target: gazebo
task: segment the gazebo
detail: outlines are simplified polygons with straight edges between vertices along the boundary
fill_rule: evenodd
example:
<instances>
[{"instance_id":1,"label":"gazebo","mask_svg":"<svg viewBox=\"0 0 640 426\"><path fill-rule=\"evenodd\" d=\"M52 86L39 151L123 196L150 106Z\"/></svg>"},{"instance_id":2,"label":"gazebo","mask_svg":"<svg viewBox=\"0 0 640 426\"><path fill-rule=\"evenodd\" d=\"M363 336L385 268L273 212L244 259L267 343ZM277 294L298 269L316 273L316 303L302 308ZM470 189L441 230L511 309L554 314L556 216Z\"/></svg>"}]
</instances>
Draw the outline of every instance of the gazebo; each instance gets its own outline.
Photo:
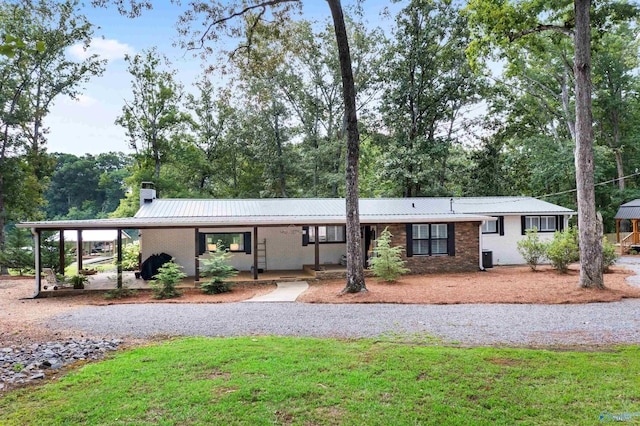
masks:
<instances>
[{"instance_id":1,"label":"gazebo","mask_svg":"<svg viewBox=\"0 0 640 426\"><path fill-rule=\"evenodd\" d=\"M623 253L628 250L633 249L640 249L640 231L639 227L640 217L640 199L636 199L620 206L618 211L615 216L616 224L616 237Z\"/></svg>"}]
</instances>

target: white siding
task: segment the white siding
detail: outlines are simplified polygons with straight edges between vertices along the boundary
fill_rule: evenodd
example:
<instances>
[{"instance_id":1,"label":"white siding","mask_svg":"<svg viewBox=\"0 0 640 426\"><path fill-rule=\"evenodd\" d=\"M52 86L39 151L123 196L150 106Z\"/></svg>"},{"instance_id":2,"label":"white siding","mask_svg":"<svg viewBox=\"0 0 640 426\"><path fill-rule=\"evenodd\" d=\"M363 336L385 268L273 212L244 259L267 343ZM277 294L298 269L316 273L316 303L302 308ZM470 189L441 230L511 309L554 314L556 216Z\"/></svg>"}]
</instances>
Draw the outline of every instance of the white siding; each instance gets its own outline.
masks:
<instances>
[{"instance_id":1,"label":"white siding","mask_svg":"<svg viewBox=\"0 0 640 426\"><path fill-rule=\"evenodd\" d=\"M266 227L258 229L258 241L260 242L266 239L267 253L267 270L301 270L304 264L314 264L314 245L302 246L302 227ZM184 267L183 271L190 276L195 275L195 237L193 229L178 229L174 230L156 229L142 230L141 249L143 261L153 254L164 252L174 257L177 263ZM243 271L249 271L253 263L253 228L220 228L210 229L202 228L199 232L252 232L251 254L241 253L234 253L229 263L237 269ZM342 256L346 251L346 244L342 243L320 245L320 264L337 264Z\"/></svg>"},{"instance_id":2,"label":"white siding","mask_svg":"<svg viewBox=\"0 0 640 426\"><path fill-rule=\"evenodd\" d=\"M494 234L482 234L482 246L483 250L489 250L493 252L493 261L494 265L509 265L524 264L525 262L523 258L517 250L517 242L525 238L521 230L521 215L515 215L511 216L504 216L504 235ZM553 239L553 233L544 233L538 233L542 241L547 241ZM565 229L567 225L567 219L565 216Z\"/></svg>"},{"instance_id":3,"label":"white siding","mask_svg":"<svg viewBox=\"0 0 640 426\"><path fill-rule=\"evenodd\" d=\"M183 272L191 276L195 275L195 235L193 229L142 229L140 240L141 258L143 262L149 257L154 254L165 253L172 256L179 265L183 266Z\"/></svg>"}]
</instances>

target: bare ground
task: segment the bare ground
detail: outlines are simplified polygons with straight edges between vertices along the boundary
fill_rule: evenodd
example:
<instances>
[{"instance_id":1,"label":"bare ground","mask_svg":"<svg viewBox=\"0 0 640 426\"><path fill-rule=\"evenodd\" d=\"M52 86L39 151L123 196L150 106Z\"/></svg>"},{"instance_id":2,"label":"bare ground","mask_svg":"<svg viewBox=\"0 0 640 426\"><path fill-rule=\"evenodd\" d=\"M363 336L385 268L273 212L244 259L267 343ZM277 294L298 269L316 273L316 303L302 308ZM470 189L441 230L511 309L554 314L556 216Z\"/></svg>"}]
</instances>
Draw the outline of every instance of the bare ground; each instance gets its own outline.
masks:
<instances>
[{"instance_id":1,"label":"bare ground","mask_svg":"<svg viewBox=\"0 0 640 426\"><path fill-rule=\"evenodd\" d=\"M525 303L548 304L610 302L628 298L640 298L640 288L626 284L625 279L631 272L619 267L612 268L612 273L605 275L606 290L577 289L578 273L576 265L566 275L560 274L548 267L542 267L536 272L530 271L528 267L497 267L485 272L406 276L393 283L380 282L370 278L366 284L370 292L350 295L338 295L344 286L344 280L323 281L311 284L309 289L297 301L311 303L395 303L428 304L497 303ZM41 299L27 299L33 294L34 278L0 277L0 346L18 345L70 337L80 337L77 332L54 332L44 327L49 318L81 306L130 303L225 303L241 301L274 290L274 285L246 285L233 287L232 292L219 295L204 295L198 290L186 290L181 298L159 301L151 298L151 292L142 292L131 298L109 301L100 294L89 294Z\"/></svg>"},{"instance_id":2,"label":"bare ground","mask_svg":"<svg viewBox=\"0 0 640 426\"><path fill-rule=\"evenodd\" d=\"M498 267L482 272L403 276L398 281L390 283L370 278L367 283L368 293L339 295L345 284L342 280L326 281L312 284L308 290L298 298L298 301L310 303L392 303L415 304L481 304L506 303L529 304L556 304L606 302L618 301L627 298L640 298L640 288L631 286L625 282L625 278L632 275L631 271L618 267L612 267L610 273L605 274L606 290L584 289L578 288L579 273L577 264L566 274L561 274L547 266L539 267L534 273L528 266L506 267Z\"/></svg>"}]
</instances>

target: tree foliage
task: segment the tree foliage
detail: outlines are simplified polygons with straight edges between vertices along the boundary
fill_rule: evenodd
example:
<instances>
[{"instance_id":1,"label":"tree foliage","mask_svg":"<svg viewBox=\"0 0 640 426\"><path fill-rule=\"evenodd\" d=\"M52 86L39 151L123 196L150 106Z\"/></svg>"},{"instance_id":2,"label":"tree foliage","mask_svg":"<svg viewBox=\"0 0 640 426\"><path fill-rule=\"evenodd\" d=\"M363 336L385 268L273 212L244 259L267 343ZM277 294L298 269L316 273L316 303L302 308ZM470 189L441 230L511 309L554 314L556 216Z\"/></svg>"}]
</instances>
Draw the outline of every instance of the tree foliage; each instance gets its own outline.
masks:
<instances>
[{"instance_id":1,"label":"tree foliage","mask_svg":"<svg viewBox=\"0 0 640 426\"><path fill-rule=\"evenodd\" d=\"M217 244L217 248L214 252L210 252L209 257L200 257L200 275L205 278L209 278L209 280L200 284L202 291L206 294L218 294L230 291L230 285L226 280L238 274L238 271L228 263L232 255L224 246L220 240Z\"/></svg>"},{"instance_id":2,"label":"tree foliage","mask_svg":"<svg viewBox=\"0 0 640 426\"><path fill-rule=\"evenodd\" d=\"M60 96L76 97L81 87L90 77L102 73L104 62L93 55L82 61L77 62L70 60L66 54L67 48L78 43L88 47L92 36L92 27L85 17L77 12L79 5L78 0L68 0L57 2L46 0L17 0L1 3L0 8L0 25L3 29L5 43L13 44L11 54L0 56L0 149L0 249L4 244L4 227L6 223L18 219L38 216L38 209L43 203L42 194L51 171L51 164L45 152L46 132L43 122L53 103ZM22 49L21 46L36 46L36 49Z\"/></svg>"},{"instance_id":3,"label":"tree foliage","mask_svg":"<svg viewBox=\"0 0 640 426\"><path fill-rule=\"evenodd\" d=\"M187 275L180 270L183 268L172 260L172 261L166 263L159 268L157 273L150 282L154 294L153 297L157 299L175 298L181 296L181 292L175 287L181 280L187 276Z\"/></svg>"},{"instance_id":4,"label":"tree foliage","mask_svg":"<svg viewBox=\"0 0 640 426\"><path fill-rule=\"evenodd\" d=\"M389 282L396 281L398 277L405 273L409 272L409 269L405 268L406 261L402 261L401 254L404 248L401 246L390 247L392 235L388 228L385 228L376 240L376 246L374 250L375 255L370 261L372 270L375 276Z\"/></svg>"},{"instance_id":5,"label":"tree foliage","mask_svg":"<svg viewBox=\"0 0 640 426\"><path fill-rule=\"evenodd\" d=\"M526 262L530 267L532 271L536 270L538 265L546 258L547 246L545 242L541 241L536 228L526 230L526 238L517 242L517 249Z\"/></svg>"}]
</instances>

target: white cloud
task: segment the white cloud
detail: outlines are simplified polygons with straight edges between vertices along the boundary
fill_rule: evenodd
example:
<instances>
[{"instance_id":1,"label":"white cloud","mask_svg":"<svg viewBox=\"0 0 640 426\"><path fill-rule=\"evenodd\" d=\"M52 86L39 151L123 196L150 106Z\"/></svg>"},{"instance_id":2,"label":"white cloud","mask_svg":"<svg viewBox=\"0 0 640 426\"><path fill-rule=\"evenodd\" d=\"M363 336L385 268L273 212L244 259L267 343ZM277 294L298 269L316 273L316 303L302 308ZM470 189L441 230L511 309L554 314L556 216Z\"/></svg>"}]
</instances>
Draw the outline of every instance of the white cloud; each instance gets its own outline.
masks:
<instances>
[{"instance_id":1,"label":"white cloud","mask_svg":"<svg viewBox=\"0 0 640 426\"><path fill-rule=\"evenodd\" d=\"M73 58L77 60L83 60L94 54L99 55L101 59L105 59L110 61L114 60L123 59L125 54L131 54L135 51L131 46L121 43L117 40L113 39L96 38L91 41L90 47L86 51L82 44L76 44L70 47L68 51Z\"/></svg>"}]
</instances>

